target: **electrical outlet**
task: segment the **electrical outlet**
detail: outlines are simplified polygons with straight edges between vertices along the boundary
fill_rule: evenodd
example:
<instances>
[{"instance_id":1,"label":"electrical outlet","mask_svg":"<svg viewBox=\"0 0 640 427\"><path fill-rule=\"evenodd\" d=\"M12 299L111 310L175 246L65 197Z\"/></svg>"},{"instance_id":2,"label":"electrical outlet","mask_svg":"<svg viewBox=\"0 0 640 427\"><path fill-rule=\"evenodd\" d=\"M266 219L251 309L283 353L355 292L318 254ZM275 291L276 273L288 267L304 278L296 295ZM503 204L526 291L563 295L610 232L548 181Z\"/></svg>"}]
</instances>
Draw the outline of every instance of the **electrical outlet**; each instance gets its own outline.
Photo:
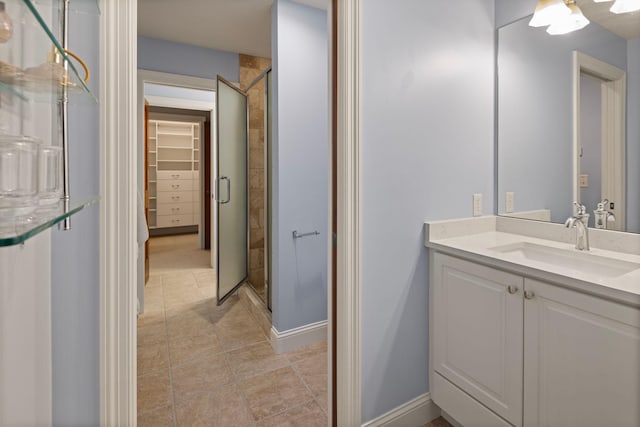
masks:
<instances>
[{"instance_id":1,"label":"electrical outlet","mask_svg":"<svg viewBox=\"0 0 640 427\"><path fill-rule=\"evenodd\" d=\"M482 194L480 193L476 193L474 194L473 195L473 216L481 216L482 214Z\"/></svg>"},{"instance_id":2,"label":"electrical outlet","mask_svg":"<svg viewBox=\"0 0 640 427\"><path fill-rule=\"evenodd\" d=\"M512 213L514 210L514 192L506 192L505 207L506 213Z\"/></svg>"},{"instance_id":3,"label":"electrical outlet","mask_svg":"<svg viewBox=\"0 0 640 427\"><path fill-rule=\"evenodd\" d=\"M583 188L588 188L589 186L589 175L587 174L581 174L580 177L580 187Z\"/></svg>"}]
</instances>

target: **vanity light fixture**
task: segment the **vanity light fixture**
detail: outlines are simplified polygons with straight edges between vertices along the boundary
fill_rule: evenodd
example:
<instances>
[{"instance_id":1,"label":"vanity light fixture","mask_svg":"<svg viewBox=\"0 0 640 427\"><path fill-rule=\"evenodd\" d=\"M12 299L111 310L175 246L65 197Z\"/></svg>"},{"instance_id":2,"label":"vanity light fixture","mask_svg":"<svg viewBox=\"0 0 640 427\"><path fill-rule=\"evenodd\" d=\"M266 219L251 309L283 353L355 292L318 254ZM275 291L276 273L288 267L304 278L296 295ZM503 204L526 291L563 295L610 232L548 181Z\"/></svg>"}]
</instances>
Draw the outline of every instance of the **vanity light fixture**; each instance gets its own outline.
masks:
<instances>
[{"instance_id":1,"label":"vanity light fixture","mask_svg":"<svg viewBox=\"0 0 640 427\"><path fill-rule=\"evenodd\" d=\"M616 14L628 13L640 10L640 0L616 0L616 1L611 8L610 11Z\"/></svg>"},{"instance_id":2,"label":"vanity light fixture","mask_svg":"<svg viewBox=\"0 0 640 427\"><path fill-rule=\"evenodd\" d=\"M569 9L563 0L539 0L536 6L534 14L529 23L529 26L536 27L546 26L550 25L560 18L571 14L571 9Z\"/></svg>"},{"instance_id":3,"label":"vanity light fixture","mask_svg":"<svg viewBox=\"0 0 640 427\"><path fill-rule=\"evenodd\" d=\"M565 34L582 29L589 24L590 21L585 17L580 9L575 2L575 0L568 0L566 6L572 11L568 16L564 16L558 19L549 26L546 31L551 35L556 35Z\"/></svg>"}]
</instances>

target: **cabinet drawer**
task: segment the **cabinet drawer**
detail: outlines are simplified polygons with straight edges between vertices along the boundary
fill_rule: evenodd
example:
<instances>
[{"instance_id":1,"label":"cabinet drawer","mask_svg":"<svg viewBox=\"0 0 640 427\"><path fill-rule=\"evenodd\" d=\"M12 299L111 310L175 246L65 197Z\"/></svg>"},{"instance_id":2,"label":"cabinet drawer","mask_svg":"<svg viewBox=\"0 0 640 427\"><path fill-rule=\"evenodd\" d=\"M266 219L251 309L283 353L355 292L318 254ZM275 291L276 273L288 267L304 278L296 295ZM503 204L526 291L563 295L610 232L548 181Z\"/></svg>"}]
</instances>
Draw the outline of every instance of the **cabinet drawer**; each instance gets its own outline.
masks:
<instances>
[{"instance_id":1,"label":"cabinet drawer","mask_svg":"<svg viewBox=\"0 0 640 427\"><path fill-rule=\"evenodd\" d=\"M193 176L193 171L158 171L157 176L158 180L189 180L193 179L194 175Z\"/></svg>"},{"instance_id":2,"label":"cabinet drawer","mask_svg":"<svg viewBox=\"0 0 640 427\"><path fill-rule=\"evenodd\" d=\"M183 192L181 191L190 192L193 190L193 181L189 179L190 180L162 180L158 181L157 186L159 192L169 191L174 192Z\"/></svg>"},{"instance_id":3,"label":"cabinet drawer","mask_svg":"<svg viewBox=\"0 0 640 427\"><path fill-rule=\"evenodd\" d=\"M161 204L191 202L193 201L193 192L189 191L185 192L173 191L168 191L166 192L159 192L157 195L157 199L159 204Z\"/></svg>"},{"instance_id":4,"label":"cabinet drawer","mask_svg":"<svg viewBox=\"0 0 640 427\"><path fill-rule=\"evenodd\" d=\"M187 214L183 215L157 215L157 227L176 227L192 225L194 224L193 218L193 214Z\"/></svg>"},{"instance_id":5,"label":"cabinet drawer","mask_svg":"<svg viewBox=\"0 0 640 427\"><path fill-rule=\"evenodd\" d=\"M192 214L194 210L194 206L192 202L185 202L182 203L159 204L157 211L158 215L175 215Z\"/></svg>"}]
</instances>

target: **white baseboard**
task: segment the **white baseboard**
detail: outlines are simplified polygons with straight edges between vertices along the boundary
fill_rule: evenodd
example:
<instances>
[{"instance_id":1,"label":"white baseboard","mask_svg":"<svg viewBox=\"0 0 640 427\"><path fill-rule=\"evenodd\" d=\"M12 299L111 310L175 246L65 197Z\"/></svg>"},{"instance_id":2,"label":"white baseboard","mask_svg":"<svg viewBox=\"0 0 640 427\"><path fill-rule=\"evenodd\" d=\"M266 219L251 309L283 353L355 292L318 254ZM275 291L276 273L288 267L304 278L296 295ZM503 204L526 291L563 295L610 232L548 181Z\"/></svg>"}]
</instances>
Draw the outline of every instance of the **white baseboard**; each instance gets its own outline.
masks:
<instances>
[{"instance_id":1,"label":"white baseboard","mask_svg":"<svg viewBox=\"0 0 640 427\"><path fill-rule=\"evenodd\" d=\"M274 327L271 328L271 344L276 354L280 354L286 352L308 345L323 341L327 339L327 320L280 332Z\"/></svg>"},{"instance_id":2,"label":"white baseboard","mask_svg":"<svg viewBox=\"0 0 640 427\"><path fill-rule=\"evenodd\" d=\"M439 417L441 412L439 407L432 400L429 393L425 393L404 404L399 406L375 419L363 424L363 427L420 427Z\"/></svg>"}]
</instances>

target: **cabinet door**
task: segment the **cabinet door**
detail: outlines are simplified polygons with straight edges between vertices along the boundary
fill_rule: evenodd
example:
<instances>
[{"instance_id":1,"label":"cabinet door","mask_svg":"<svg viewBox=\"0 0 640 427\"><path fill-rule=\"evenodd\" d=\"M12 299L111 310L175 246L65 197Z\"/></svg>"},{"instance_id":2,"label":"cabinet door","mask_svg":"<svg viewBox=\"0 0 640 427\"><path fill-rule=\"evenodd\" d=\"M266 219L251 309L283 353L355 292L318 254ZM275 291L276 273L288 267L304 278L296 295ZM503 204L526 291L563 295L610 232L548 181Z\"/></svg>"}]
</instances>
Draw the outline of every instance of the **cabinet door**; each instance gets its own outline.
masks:
<instances>
[{"instance_id":1,"label":"cabinet door","mask_svg":"<svg viewBox=\"0 0 640 427\"><path fill-rule=\"evenodd\" d=\"M432 305L433 312L433 369L497 414L516 426L522 425L523 297L523 281L521 277L437 253L433 257ZM434 401L438 403L438 390L433 389Z\"/></svg>"},{"instance_id":2,"label":"cabinet door","mask_svg":"<svg viewBox=\"0 0 640 427\"><path fill-rule=\"evenodd\" d=\"M566 289L527 279L524 285L530 299L525 300L525 333L524 420L526 426L565 427L640 426L640 310Z\"/></svg>"}]
</instances>

